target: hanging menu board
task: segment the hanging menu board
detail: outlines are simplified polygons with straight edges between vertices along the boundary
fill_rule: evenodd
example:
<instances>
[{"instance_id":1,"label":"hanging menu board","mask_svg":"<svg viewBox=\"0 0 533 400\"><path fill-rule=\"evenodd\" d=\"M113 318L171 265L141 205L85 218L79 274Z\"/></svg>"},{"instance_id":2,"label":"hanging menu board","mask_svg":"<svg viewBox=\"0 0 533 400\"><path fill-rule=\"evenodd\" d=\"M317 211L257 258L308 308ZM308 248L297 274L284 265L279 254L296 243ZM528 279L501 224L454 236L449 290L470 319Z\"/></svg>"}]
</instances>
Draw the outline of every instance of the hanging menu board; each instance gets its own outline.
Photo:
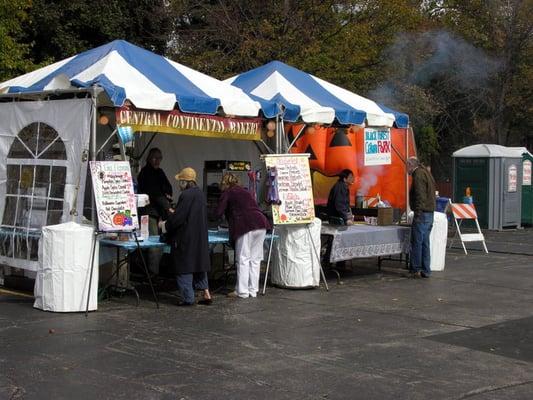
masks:
<instances>
[{"instance_id":1,"label":"hanging menu board","mask_svg":"<svg viewBox=\"0 0 533 400\"><path fill-rule=\"evenodd\" d=\"M391 155L391 151L392 147L391 142L391 136L390 129L386 128L364 128L364 166L386 165L390 165L392 160Z\"/></svg>"},{"instance_id":2,"label":"hanging menu board","mask_svg":"<svg viewBox=\"0 0 533 400\"><path fill-rule=\"evenodd\" d=\"M100 231L122 231L127 232L139 228L136 206L136 199L133 188L130 165L127 161L90 161L90 168Z\"/></svg>"},{"instance_id":3,"label":"hanging menu board","mask_svg":"<svg viewBox=\"0 0 533 400\"><path fill-rule=\"evenodd\" d=\"M273 154L264 156L265 163L267 168L267 175L273 178L274 185L277 185L277 193L279 200L279 204L272 204L273 220L274 224L302 224L311 223L315 217L313 196L311 178L309 164L309 154L286 154L280 155Z\"/></svg>"}]
</instances>

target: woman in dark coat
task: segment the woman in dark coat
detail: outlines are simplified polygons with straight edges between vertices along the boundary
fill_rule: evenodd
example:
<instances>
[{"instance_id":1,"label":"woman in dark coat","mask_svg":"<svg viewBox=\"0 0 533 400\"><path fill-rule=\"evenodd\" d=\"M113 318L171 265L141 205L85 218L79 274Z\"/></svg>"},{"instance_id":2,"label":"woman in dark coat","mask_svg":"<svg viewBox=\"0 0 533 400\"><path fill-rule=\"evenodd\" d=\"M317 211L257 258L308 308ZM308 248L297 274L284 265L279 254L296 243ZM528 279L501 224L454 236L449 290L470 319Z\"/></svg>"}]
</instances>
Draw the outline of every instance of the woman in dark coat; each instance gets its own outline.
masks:
<instances>
[{"instance_id":1,"label":"woman in dark coat","mask_svg":"<svg viewBox=\"0 0 533 400\"><path fill-rule=\"evenodd\" d=\"M219 218L225 213L229 226L230 239L235 243L235 258L237 266L237 282L235 291L227 296L244 298L251 297L256 297L259 285L260 264L263 258L263 244L267 229L271 227L269 222L260 209L249 191L239 185L238 178L230 172L223 176L221 184L222 193L216 213Z\"/></svg>"},{"instance_id":2,"label":"woman in dark coat","mask_svg":"<svg viewBox=\"0 0 533 400\"><path fill-rule=\"evenodd\" d=\"M194 305L194 290L203 290L203 299L198 303L208 305L212 302L208 287L208 280L207 273L210 269L207 216L207 212L204 193L196 186L196 172L191 168L184 168L176 177L179 183L181 194L174 212L170 214L168 220L161 222L160 227L168 235L171 248L172 269L177 276L177 284L182 300L178 305Z\"/></svg>"}]
</instances>

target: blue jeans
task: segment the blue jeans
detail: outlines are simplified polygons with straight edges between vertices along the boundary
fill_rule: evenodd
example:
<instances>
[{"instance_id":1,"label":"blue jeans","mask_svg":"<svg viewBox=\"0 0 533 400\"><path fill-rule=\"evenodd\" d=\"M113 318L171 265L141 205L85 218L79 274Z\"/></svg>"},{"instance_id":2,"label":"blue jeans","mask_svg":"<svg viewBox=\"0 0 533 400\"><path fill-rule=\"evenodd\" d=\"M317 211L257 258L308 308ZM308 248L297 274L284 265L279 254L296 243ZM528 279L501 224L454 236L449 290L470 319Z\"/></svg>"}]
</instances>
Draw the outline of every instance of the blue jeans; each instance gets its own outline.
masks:
<instances>
[{"instance_id":1,"label":"blue jeans","mask_svg":"<svg viewBox=\"0 0 533 400\"><path fill-rule=\"evenodd\" d=\"M433 223L433 212L423 212L421 213L416 213L411 228L411 237L410 268L412 272L416 272L420 271L428 276L431 274L430 263L430 247L429 238Z\"/></svg>"},{"instance_id":2,"label":"blue jeans","mask_svg":"<svg viewBox=\"0 0 533 400\"><path fill-rule=\"evenodd\" d=\"M177 275L177 284L178 290L183 302L190 304L193 304L195 300L195 290L203 290L208 289L208 278L206 272L198 272L200 273L180 274Z\"/></svg>"}]
</instances>

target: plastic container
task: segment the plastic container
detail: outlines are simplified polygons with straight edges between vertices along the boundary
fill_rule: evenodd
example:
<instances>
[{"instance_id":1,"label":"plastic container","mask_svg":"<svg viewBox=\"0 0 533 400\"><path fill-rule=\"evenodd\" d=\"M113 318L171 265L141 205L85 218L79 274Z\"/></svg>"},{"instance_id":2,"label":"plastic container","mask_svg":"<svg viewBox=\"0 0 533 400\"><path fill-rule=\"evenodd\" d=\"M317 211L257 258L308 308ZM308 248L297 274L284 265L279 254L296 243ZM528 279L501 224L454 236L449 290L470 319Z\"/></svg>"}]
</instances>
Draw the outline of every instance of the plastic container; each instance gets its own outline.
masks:
<instances>
[{"instance_id":1,"label":"plastic container","mask_svg":"<svg viewBox=\"0 0 533 400\"><path fill-rule=\"evenodd\" d=\"M446 211L446 209L450 199L446 197L437 197L436 200L436 211L438 212L445 213Z\"/></svg>"}]
</instances>

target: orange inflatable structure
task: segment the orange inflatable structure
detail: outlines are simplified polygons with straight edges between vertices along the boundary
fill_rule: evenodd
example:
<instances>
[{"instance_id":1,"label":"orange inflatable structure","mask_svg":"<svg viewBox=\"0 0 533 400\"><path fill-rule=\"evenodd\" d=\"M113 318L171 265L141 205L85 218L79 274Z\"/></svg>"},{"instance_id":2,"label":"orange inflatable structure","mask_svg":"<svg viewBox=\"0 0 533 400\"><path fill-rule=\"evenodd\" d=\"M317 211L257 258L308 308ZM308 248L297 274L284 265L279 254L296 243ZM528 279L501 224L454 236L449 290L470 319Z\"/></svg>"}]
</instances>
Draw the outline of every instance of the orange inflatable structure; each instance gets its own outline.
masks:
<instances>
[{"instance_id":1,"label":"orange inflatable structure","mask_svg":"<svg viewBox=\"0 0 533 400\"><path fill-rule=\"evenodd\" d=\"M314 199L316 204L326 204L329 191L337 179L336 175L345 168L354 172L355 182L350 188L351 203L355 206L355 195L360 194L368 198L380 197L394 207L406 209L406 171L405 160L410 156L416 155L413 136L408 129L391 128L391 165L365 166L365 151L364 128L356 126L345 128L305 127L301 125L293 125L287 127L286 131L291 142L303 128L304 130L291 149L291 153L310 153L310 167L312 171ZM409 149L406 149L407 134L408 138Z\"/></svg>"}]
</instances>

